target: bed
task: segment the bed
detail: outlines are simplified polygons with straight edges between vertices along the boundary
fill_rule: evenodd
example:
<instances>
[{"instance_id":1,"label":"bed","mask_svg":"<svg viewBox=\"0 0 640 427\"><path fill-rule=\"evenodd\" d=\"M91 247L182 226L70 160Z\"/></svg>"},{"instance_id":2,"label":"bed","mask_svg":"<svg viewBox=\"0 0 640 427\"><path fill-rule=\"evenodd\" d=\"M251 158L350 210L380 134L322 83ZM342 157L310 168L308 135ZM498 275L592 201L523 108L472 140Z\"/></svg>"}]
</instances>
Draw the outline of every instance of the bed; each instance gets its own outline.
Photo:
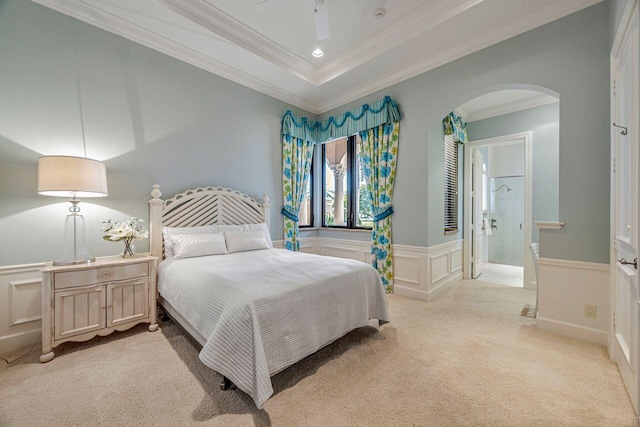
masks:
<instances>
[{"instance_id":1,"label":"bed","mask_svg":"<svg viewBox=\"0 0 640 427\"><path fill-rule=\"evenodd\" d=\"M161 199L160 186L154 185L150 207L150 223L151 253L163 260L158 267L158 300L164 311L185 329L201 345L200 360L252 397L258 409L273 394L270 377L357 328L367 326L378 326L389 321L388 308L384 289L376 270L367 264L357 261L274 249L269 234L269 204L266 194L261 203L247 195L234 190L218 187L202 187L179 194L165 201Z\"/></svg>"}]
</instances>

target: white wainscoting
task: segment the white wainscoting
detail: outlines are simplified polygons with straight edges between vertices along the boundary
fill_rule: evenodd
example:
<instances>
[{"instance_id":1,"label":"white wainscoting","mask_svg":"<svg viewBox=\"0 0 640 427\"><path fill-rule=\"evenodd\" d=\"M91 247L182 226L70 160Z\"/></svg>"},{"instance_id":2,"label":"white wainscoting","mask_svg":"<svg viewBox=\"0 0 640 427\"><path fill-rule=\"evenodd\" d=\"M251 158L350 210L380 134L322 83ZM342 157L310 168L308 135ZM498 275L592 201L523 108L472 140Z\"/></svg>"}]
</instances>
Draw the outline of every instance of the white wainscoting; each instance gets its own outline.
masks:
<instances>
[{"instance_id":1,"label":"white wainscoting","mask_svg":"<svg viewBox=\"0 0 640 427\"><path fill-rule=\"evenodd\" d=\"M41 276L40 269L44 267L43 263L34 264L0 267L0 354L10 352L22 347L33 345L41 335L41 318L42 312L41 289Z\"/></svg>"},{"instance_id":2,"label":"white wainscoting","mask_svg":"<svg viewBox=\"0 0 640 427\"><path fill-rule=\"evenodd\" d=\"M537 328L567 336L607 346L610 317L610 285L609 264L604 264L583 262L543 258L539 258L539 309L536 321ZM585 304L596 305L596 317L585 316Z\"/></svg>"},{"instance_id":3,"label":"white wainscoting","mask_svg":"<svg viewBox=\"0 0 640 427\"><path fill-rule=\"evenodd\" d=\"M462 239L431 247L422 247L392 244L394 264L394 287L397 294L428 301L433 299L453 284L462 279ZM370 262L370 243L366 241L358 241L342 239L320 237L300 238L301 252L353 259L368 263ZM283 241L274 241L274 247L283 248Z\"/></svg>"}]
</instances>

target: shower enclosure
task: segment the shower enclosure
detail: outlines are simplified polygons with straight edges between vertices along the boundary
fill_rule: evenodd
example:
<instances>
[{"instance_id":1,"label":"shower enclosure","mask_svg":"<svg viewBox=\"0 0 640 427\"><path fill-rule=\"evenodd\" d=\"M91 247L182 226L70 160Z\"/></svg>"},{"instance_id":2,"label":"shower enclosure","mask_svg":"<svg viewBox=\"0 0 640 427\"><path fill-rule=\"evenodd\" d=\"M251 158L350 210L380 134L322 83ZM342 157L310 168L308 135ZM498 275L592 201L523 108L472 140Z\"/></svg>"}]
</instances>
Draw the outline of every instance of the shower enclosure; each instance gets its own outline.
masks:
<instances>
[{"instance_id":1,"label":"shower enclosure","mask_svg":"<svg viewBox=\"0 0 640 427\"><path fill-rule=\"evenodd\" d=\"M492 234L488 236L488 262L493 263L524 267L524 255L523 251L524 243L524 211L525 207L524 192L524 176L510 176L508 177L497 177L489 179L489 209L488 216Z\"/></svg>"}]
</instances>

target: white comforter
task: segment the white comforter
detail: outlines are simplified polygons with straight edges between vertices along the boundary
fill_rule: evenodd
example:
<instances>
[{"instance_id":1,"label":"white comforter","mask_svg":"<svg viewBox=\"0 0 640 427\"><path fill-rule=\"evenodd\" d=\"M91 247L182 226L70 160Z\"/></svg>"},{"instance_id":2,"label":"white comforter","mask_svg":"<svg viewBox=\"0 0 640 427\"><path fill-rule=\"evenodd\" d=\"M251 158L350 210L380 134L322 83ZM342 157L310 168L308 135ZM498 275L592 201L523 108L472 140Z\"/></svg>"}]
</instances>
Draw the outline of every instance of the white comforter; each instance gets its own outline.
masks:
<instances>
[{"instance_id":1,"label":"white comforter","mask_svg":"<svg viewBox=\"0 0 640 427\"><path fill-rule=\"evenodd\" d=\"M379 276L373 267L358 261L293 252L279 249L269 249L232 254L182 259L166 259L159 266L158 291L190 324L193 328L207 340L200 353L200 361L230 379L239 388L251 396L258 408L273 394L270 376L282 370L356 328L368 325L371 318L389 322L387 301Z\"/></svg>"}]
</instances>

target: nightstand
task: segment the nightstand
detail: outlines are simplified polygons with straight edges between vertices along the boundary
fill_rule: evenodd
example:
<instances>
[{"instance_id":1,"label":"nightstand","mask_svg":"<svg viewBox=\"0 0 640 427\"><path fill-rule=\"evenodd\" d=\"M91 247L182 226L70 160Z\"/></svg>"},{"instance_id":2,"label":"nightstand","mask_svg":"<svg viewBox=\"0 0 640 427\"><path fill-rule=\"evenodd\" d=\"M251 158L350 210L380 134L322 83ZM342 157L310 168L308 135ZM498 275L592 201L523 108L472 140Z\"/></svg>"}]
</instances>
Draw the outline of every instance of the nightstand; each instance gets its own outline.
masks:
<instances>
[{"instance_id":1,"label":"nightstand","mask_svg":"<svg viewBox=\"0 0 640 427\"><path fill-rule=\"evenodd\" d=\"M132 258L125 259L120 256L102 257L89 264L62 266L47 265L42 271L42 353L39 360L44 363L51 360L56 356L52 350L60 344L69 341L81 342L89 340L98 335L103 336L113 332L126 330L140 323L149 323L149 332L158 330L156 307L156 257L145 255L138 255Z\"/></svg>"}]
</instances>

